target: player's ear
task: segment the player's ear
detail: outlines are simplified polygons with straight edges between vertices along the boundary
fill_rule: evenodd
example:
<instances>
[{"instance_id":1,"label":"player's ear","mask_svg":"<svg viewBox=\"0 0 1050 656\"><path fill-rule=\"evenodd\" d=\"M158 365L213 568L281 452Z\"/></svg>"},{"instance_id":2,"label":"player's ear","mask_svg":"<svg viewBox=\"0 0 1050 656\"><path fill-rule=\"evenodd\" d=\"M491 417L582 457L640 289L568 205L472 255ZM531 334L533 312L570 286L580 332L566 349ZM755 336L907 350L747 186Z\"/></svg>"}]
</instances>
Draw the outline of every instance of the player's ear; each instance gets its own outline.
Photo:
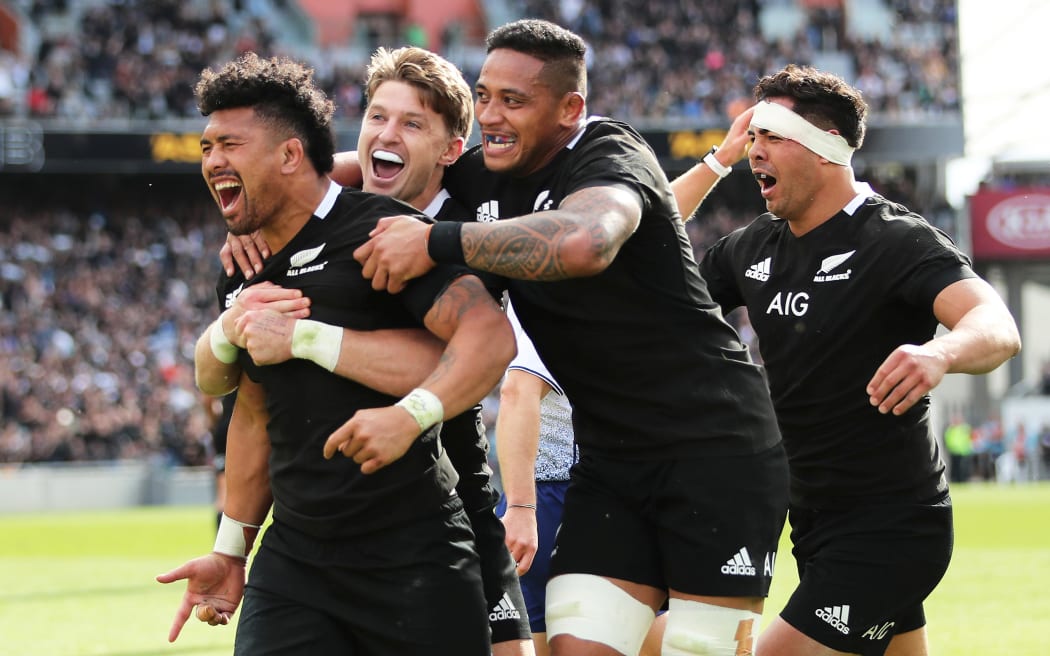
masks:
<instances>
[{"instance_id":1,"label":"player's ear","mask_svg":"<svg viewBox=\"0 0 1050 656\"><path fill-rule=\"evenodd\" d=\"M281 145L281 162L282 170L289 173L295 170L302 164L306 157L302 142L299 138L293 137L284 141Z\"/></svg>"},{"instance_id":2,"label":"player's ear","mask_svg":"<svg viewBox=\"0 0 1050 656\"><path fill-rule=\"evenodd\" d=\"M438 161L439 165L446 166L450 165L456 161L461 155L465 146L465 140L461 137L457 137L450 140L446 149L440 156Z\"/></svg>"},{"instance_id":3,"label":"player's ear","mask_svg":"<svg viewBox=\"0 0 1050 656\"><path fill-rule=\"evenodd\" d=\"M561 121L563 125L570 126L575 126L583 117L585 110L585 100L582 94L578 92L568 92L563 97L560 104Z\"/></svg>"}]
</instances>

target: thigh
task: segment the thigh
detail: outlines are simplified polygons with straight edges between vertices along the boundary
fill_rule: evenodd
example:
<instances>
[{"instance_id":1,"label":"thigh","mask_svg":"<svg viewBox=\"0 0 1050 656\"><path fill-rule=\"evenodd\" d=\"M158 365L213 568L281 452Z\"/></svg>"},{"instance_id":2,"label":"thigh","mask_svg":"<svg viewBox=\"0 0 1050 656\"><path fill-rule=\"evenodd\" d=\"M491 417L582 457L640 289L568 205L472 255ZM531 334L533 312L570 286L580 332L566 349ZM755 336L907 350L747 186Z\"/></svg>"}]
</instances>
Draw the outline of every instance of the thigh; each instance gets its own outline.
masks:
<instances>
[{"instance_id":1,"label":"thigh","mask_svg":"<svg viewBox=\"0 0 1050 656\"><path fill-rule=\"evenodd\" d=\"M746 456L713 456L675 461L669 465L650 513L660 527L660 542L669 588L692 595L728 597L767 597L775 566L776 552L786 519L788 476L782 447L778 446L763 453Z\"/></svg>"},{"instance_id":2,"label":"thigh","mask_svg":"<svg viewBox=\"0 0 1050 656\"><path fill-rule=\"evenodd\" d=\"M927 504L901 504L872 506L842 511L792 511L792 537L796 559L799 564L800 582L781 614L782 618L803 633L824 645L843 651L865 654L882 654L894 634L912 631L925 625L922 602L941 580L950 562L953 539L951 501L946 497Z\"/></svg>"},{"instance_id":3,"label":"thigh","mask_svg":"<svg viewBox=\"0 0 1050 656\"><path fill-rule=\"evenodd\" d=\"M579 462L574 465L565 497L562 521L557 533L550 563L550 577L566 574L589 574L633 582L663 590L667 588L656 532L656 526L645 513L638 499L651 489L656 464L620 461L583 453Z\"/></svg>"}]
</instances>

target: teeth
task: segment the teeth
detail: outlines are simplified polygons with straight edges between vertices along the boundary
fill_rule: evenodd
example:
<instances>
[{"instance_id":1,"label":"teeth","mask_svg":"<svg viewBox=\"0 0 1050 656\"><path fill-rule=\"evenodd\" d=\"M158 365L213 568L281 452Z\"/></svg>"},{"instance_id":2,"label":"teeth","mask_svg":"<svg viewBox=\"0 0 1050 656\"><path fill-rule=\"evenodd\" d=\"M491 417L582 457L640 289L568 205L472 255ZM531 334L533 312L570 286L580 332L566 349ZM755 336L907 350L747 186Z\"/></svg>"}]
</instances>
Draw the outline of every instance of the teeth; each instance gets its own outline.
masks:
<instances>
[{"instance_id":1,"label":"teeth","mask_svg":"<svg viewBox=\"0 0 1050 656\"><path fill-rule=\"evenodd\" d=\"M486 136L486 141L491 144L496 145L506 145L514 143L513 139L501 136Z\"/></svg>"},{"instance_id":2,"label":"teeth","mask_svg":"<svg viewBox=\"0 0 1050 656\"><path fill-rule=\"evenodd\" d=\"M218 182L214 187L217 191L228 189L241 187L239 183L231 181Z\"/></svg>"},{"instance_id":3,"label":"teeth","mask_svg":"<svg viewBox=\"0 0 1050 656\"><path fill-rule=\"evenodd\" d=\"M395 153L382 150L373 151L373 156L375 159L396 164L404 164L403 159Z\"/></svg>"}]
</instances>

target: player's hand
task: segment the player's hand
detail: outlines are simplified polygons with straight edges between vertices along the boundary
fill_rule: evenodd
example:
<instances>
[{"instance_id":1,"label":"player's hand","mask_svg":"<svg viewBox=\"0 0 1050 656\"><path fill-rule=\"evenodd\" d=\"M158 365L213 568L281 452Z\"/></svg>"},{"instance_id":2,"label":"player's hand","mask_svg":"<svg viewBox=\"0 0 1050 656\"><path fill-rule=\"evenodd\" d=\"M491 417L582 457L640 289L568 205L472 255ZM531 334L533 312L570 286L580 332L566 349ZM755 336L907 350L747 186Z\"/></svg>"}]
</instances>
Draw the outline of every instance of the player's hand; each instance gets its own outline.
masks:
<instances>
[{"instance_id":1,"label":"player's hand","mask_svg":"<svg viewBox=\"0 0 1050 656\"><path fill-rule=\"evenodd\" d=\"M306 318L310 316L311 300L303 295L301 290L285 288L268 281L264 281L244 288L229 308L221 316L223 329L231 343L240 348L246 348L244 335L240 331L240 318L246 313L252 311L270 311L282 314L292 319Z\"/></svg>"},{"instance_id":2,"label":"player's hand","mask_svg":"<svg viewBox=\"0 0 1050 656\"><path fill-rule=\"evenodd\" d=\"M396 406L360 410L329 437L324 446L324 458L329 459L340 453L360 464L362 473L367 474L373 473L397 460L405 453L420 434L419 425L406 409Z\"/></svg>"},{"instance_id":3,"label":"player's hand","mask_svg":"<svg viewBox=\"0 0 1050 656\"><path fill-rule=\"evenodd\" d=\"M508 506L502 518L506 533L505 543L516 564L516 571L519 576L523 575L530 569L538 548L538 534L536 510L530 508L512 507Z\"/></svg>"},{"instance_id":4,"label":"player's hand","mask_svg":"<svg viewBox=\"0 0 1050 656\"><path fill-rule=\"evenodd\" d=\"M397 293L403 290L409 280L422 276L436 265L427 253L426 238L429 226L413 217L404 216L382 218L370 234L370 240L355 250L354 257L363 267L363 276L371 280L373 289Z\"/></svg>"},{"instance_id":5,"label":"player's hand","mask_svg":"<svg viewBox=\"0 0 1050 656\"><path fill-rule=\"evenodd\" d=\"M750 137L748 132L755 105L751 105L733 118L731 125L723 141L719 147L717 158L724 164L730 167L745 157L750 143Z\"/></svg>"},{"instance_id":6,"label":"player's hand","mask_svg":"<svg viewBox=\"0 0 1050 656\"><path fill-rule=\"evenodd\" d=\"M249 235L236 236L228 233L226 241L219 253L221 263L228 277L235 273L235 267L240 269L246 279L250 279L256 274L262 271L264 262L271 254L268 244L258 230Z\"/></svg>"},{"instance_id":7,"label":"player's hand","mask_svg":"<svg viewBox=\"0 0 1050 656\"><path fill-rule=\"evenodd\" d=\"M185 579L187 586L169 632L168 641L174 643L195 606L198 620L213 625L226 625L242 600L245 581L245 562L239 559L216 553L212 553L190 561L175 569L156 577L157 581L166 584Z\"/></svg>"},{"instance_id":8,"label":"player's hand","mask_svg":"<svg viewBox=\"0 0 1050 656\"><path fill-rule=\"evenodd\" d=\"M925 345L912 345L907 344L896 348L878 369L866 388L871 405L878 407L878 411L883 414L892 413L899 416L903 414L941 382L949 367L948 360L935 349Z\"/></svg>"},{"instance_id":9,"label":"player's hand","mask_svg":"<svg viewBox=\"0 0 1050 656\"><path fill-rule=\"evenodd\" d=\"M292 341L296 318L268 309L247 311L236 320L236 331L244 343L244 347L257 365L266 365L277 364L292 359Z\"/></svg>"}]
</instances>

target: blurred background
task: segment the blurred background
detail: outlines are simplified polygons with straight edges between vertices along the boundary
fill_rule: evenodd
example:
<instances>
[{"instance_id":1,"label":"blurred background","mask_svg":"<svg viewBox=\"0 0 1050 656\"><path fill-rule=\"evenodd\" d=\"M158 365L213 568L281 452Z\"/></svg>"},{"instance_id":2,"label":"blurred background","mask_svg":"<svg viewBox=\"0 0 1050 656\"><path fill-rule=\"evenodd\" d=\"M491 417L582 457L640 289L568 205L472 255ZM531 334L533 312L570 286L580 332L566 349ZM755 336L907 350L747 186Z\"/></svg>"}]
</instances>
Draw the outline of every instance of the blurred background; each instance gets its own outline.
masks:
<instances>
[{"instance_id":1,"label":"blurred background","mask_svg":"<svg viewBox=\"0 0 1050 656\"><path fill-rule=\"evenodd\" d=\"M590 113L628 120L649 140L669 177L680 174L721 139L733 115L748 104L757 78L794 61L834 72L861 89L872 110L866 143L853 159L858 177L952 235L1005 298L1022 328L1023 354L986 377L951 376L934 392L938 431L952 434L952 478L1016 484L1050 477L1050 180L1050 140L1038 125L1050 112L1050 72L1041 63L1038 28L1050 19L1050 9L1042 1L925 0L356 0L0 0L0 512L209 502L219 403L202 397L193 384L192 353L196 337L217 314L214 290L224 226L199 176L199 132L204 126L191 93L200 71L249 50L307 61L337 107L339 148L354 149L363 102L364 65L375 46L414 45L436 50L457 64L472 85L484 56L484 35L493 27L523 16L547 18L578 32L590 44ZM738 166L687 225L697 258L720 236L765 211L746 166ZM745 338L754 342L745 313L730 317ZM498 407L492 397L485 402L490 430Z\"/></svg>"}]
</instances>

